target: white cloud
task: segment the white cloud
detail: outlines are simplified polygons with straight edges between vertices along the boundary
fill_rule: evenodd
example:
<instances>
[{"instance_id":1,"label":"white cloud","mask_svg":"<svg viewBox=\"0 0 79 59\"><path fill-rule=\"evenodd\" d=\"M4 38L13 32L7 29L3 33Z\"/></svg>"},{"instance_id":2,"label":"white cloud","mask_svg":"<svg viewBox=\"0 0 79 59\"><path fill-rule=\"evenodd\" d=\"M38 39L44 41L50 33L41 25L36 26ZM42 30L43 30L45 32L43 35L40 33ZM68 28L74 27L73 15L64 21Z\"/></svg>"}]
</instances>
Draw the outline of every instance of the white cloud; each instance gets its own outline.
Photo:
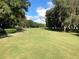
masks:
<instances>
[{"instance_id":1,"label":"white cloud","mask_svg":"<svg viewBox=\"0 0 79 59\"><path fill-rule=\"evenodd\" d=\"M46 9L42 7L38 7L36 11L38 15L38 16L43 17L45 17L46 11Z\"/></svg>"},{"instance_id":2,"label":"white cloud","mask_svg":"<svg viewBox=\"0 0 79 59\"><path fill-rule=\"evenodd\" d=\"M30 20L34 18L35 17L26 15L27 20Z\"/></svg>"},{"instance_id":3,"label":"white cloud","mask_svg":"<svg viewBox=\"0 0 79 59\"><path fill-rule=\"evenodd\" d=\"M53 2L48 1L50 2L47 2L48 6L48 8L44 9L46 8L39 6L38 8L37 6L36 13L37 11L37 16L28 16L27 14L27 19L33 19L33 21L40 23L45 23L45 20L46 16L45 18L46 12L46 11L55 6L51 3Z\"/></svg>"},{"instance_id":4,"label":"white cloud","mask_svg":"<svg viewBox=\"0 0 79 59\"><path fill-rule=\"evenodd\" d=\"M38 7L36 10L37 14L37 16L30 16L26 15L26 16L28 20L31 19L35 22L42 23L46 24L45 23L45 19L46 9L42 7Z\"/></svg>"},{"instance_id":5,"label":"white cloud","mask_svg":"<svg viewBox=\"0 0 79 59\"><path fill-rule=\"evenodd\" d=\"M47 10L48 10L55 7L55 5L50 1L46 3L48 4L48 6Z\"/></svg>"},{"instance_id":6,"label":"white cloud","mask_svg":"<svg viewBox=\"0 0 79 59\"><path fill-rule=\"evenodd\" d=\"M43 17L42 19L38 16L35 17L36 21L35 19L34 22L42 23L45 24L45 19Z\"/></svg>"},{"instance_id":7,"label":"white cloud","mask_svg":"<svg viewBox=\"0 0 79 59\"><path fill-rule=\"evenodd\" d=\"M29 20L33 20L35 22L41 23L45 24L45 18L42 18L38 16L30 16L26 15L27 19Z\"/></svg>"},{"instance_id":8,"label":"white cloud","mask_svg":"<svg viewBox=\"0 0 79 59\"><path fill-rule=\"evenodd\" d=\"M48 3L47 1L48 6L50 7L48 8L51 8L55 6L50 0Z\"/></svg>"}]
</instances>

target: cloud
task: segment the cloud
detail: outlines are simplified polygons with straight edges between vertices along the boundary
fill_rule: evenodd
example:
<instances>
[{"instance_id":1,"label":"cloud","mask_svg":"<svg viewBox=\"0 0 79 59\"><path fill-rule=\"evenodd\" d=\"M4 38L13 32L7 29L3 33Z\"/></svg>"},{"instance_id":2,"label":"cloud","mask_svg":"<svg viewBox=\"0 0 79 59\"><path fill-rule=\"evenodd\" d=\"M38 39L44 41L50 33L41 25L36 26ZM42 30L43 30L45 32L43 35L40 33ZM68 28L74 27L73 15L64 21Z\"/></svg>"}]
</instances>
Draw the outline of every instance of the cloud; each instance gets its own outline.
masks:
<instances>
[{"instance_id":1,"label":"cloud","mask_svg":"<svg viewBox=\"0 0 79 59\"><path fill-rule=\"evenodd\" d=\"M50 1L46 3L48 4L48 6L47 10L48 10L55 7L55 5Z\"/></svg>"},{"instance_id":2,"label":"cloud","mask_svg":"<svg viewBox=\"0 0 79 59\"><path fill-rule=\"evenodd\" d=\"M48 2L47 3L49 7L49 8L53 8L55 5L50 1Z\"/></svg>"},{"instance_id":3,"label":"cloud","mask_svg":"<svg viewBox=\"0 0 79 59\"><path fill-rule=\"evenodd\" d=\"M37 7L36 11L37 15L38 16L28 16L27 14L27 19L31 19L36 22L40 23L44 23L45 25L45 20L46 16L45 18L46 12L46 11L55 6L53 5L55 4L51 4L53 3L49 1L48 3L47 1L48 8L45 8L41 6Z\"/></svg>"},{"instance_id":4,"label":"cloud","mask_svg":"<svg viewBox=\"0 0 79 59\"><path fill-rule=\"evenodd\" d=\"M33 16L25 15L28 21L29 20L30 20L34 18Z\"/></svg>"},{"instance_id":5,"label":"cloud","mask_svg":"<svg viewBox=\"0 0 79 59\"><path fill-rule=\"evenodd\" d=\"M30 16L26 15L27 19L29 20L33 20L34 22L41 23L45 24L45 18L41 18L40 16Z\"/></svg>"},{"instance_id":6,"label":"cloud","mask_svg":"<svg viewBox=\"0 0 79 59\"><path fill-rule=\"evenodd\" d=\"M48 10L42 7L38 7L36 10L37 16L30 16L26 15L26 16L28 20L32 19L34 22L43 23L45 24L45 20L46 10Z\"/></svg>"},{"instance_id":7,"label":"cloud","mask_svg":"<svg viewBox=\"0 0 79 59\"><path fill-rule=\"evenodd\" d=\"M38 16L37 16L33 19L35 19L34 22L42 23L45 24L45 19L43 17L42 19Z\"/></svg>"},{"instance_id":8,"label":"cloud","mask_svg":"<svg viewBox=\"0 0 79 59\"><path fill-rule=\"evenodd\" d=\"M38 16L43 17L45 17L46 11L46 9L42 7L38 7L36 11L38 15Z\"/></svg>"}]
</instances>

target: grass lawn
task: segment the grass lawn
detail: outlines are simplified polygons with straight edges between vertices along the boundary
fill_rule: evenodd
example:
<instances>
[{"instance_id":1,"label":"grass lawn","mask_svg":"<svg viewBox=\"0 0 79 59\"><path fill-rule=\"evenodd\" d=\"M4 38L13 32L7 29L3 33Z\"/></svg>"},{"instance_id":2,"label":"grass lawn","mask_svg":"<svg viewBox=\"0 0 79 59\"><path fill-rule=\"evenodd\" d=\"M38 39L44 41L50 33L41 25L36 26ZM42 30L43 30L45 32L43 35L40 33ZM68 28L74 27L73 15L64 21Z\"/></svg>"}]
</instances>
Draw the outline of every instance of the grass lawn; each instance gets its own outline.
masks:
<instances>
[{"instance_id":1,"label":"grass lawn","mask_svg":"<svg viewBox=\"0 0 79 59\"><path fill-rule=\"evenodd\" d=\"M71 34L72 33L59 32L49 31L41 29L30 29L21 33L17 33L10 37L5 38L1 39L0 40L0 59L79 59L79 37Z\"/></svg>"}]
</instances>

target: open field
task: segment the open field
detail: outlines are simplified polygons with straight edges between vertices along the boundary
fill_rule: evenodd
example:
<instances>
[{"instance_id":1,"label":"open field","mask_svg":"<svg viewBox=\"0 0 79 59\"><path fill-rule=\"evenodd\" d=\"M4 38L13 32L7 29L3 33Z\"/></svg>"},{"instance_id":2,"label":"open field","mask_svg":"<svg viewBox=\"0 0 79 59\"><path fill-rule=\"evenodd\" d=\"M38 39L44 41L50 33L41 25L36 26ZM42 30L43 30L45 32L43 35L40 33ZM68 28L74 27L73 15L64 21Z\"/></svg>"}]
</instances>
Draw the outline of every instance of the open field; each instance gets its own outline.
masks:
<instances>
[{"instance_id":1,"label":"open field","mask_svg":"<svg viewBox=\"0 0 79 59\"><path fill-rule=\"evenodd\" d=\"M79 37L74 35L71 34L73 33L58 32L51 31L40 29L30 29L21 33L17 33L10 37L4 38L0 40L0 59L79 59Z\"/></svg>"}]
</instances>

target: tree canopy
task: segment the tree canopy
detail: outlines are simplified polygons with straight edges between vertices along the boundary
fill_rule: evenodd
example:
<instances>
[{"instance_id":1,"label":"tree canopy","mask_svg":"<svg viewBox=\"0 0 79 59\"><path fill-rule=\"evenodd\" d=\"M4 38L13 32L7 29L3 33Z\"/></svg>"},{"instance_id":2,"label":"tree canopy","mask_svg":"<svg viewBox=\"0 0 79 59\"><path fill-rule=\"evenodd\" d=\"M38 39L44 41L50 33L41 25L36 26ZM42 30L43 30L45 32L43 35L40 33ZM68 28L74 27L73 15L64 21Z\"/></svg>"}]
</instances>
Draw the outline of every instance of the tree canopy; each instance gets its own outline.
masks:
<instances>
[{"instance_id":1,"label":"tree canopy","mask_svg":"<svg viewBox=\"0 0 79 59\"><path fill-rule=\"evenodd\" d=\"M48 28L53 29L63 29L61 30L65 29L63 30L70 29L78 29L79 27L78 28L79 24L79 0L71 0L73 1L69 0L53 0L53 1L55 5L55 7L50 9L51 10L47 10L46 15L46 23Z\"/></svg>"},{"instance_id":2,"label":"tree canopy","mask_svg":"<svg viewBox=\"0 0 79 59\"><path fill-rule=\"evenodd\" d=\"M27 0L0 0L0 27L2 28L11 27L15 27L16 25L21 26L23 26L24 21L26 17L25 16L25 10L27 13L28 9L29 5L30 7L30 2Z\"/></svg>"},{"instance_id":3,"label":"tree canopy","mask_svg":"<svg viewBox=\"0 0 79 59\"><path fill-rule=\"evenodd\" d=\"M26 26L29 28L36 28L41 27L45 27L45 24L35 22L31 20L27 20L26 22Z\"/></svg>"}]
</instances>

